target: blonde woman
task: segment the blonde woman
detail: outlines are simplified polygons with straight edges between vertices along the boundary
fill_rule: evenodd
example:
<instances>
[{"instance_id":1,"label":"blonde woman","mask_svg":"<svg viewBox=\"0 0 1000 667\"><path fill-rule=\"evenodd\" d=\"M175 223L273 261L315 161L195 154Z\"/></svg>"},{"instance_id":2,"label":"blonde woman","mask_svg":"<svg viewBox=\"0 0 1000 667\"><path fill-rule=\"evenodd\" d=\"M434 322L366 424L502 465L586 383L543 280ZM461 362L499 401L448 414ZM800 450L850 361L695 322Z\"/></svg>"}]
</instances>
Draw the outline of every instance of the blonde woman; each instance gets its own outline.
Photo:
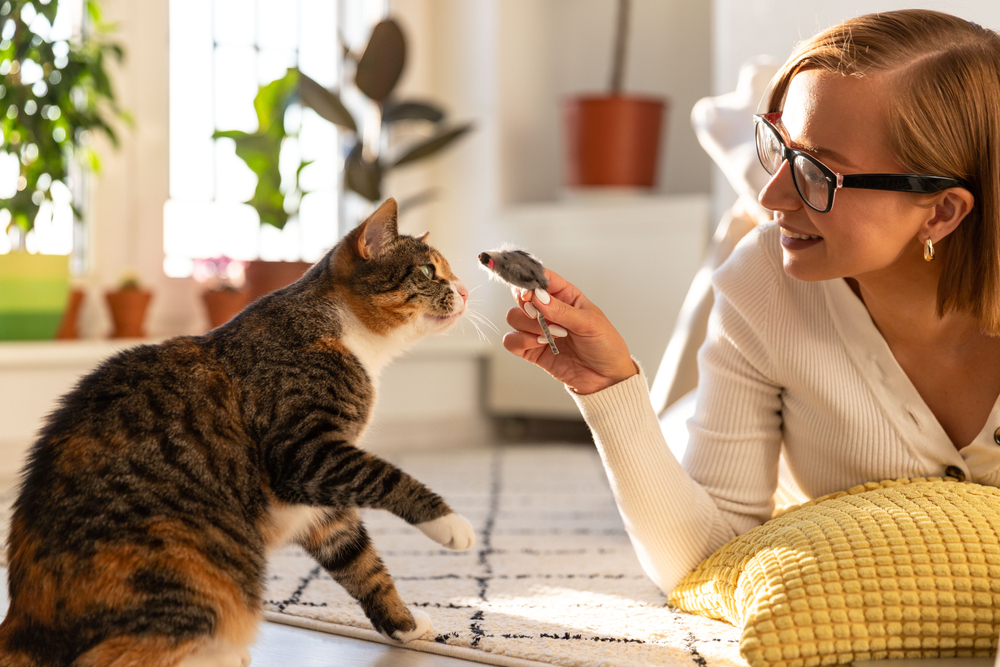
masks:
<instances>
[{"instance_id":1,"label":"blonde woman","mask_svg":"<svg viewBox=\"0 0 1000 667\"><path fill-rule=\"evenodd\" d=\"M1000 36L962 19L937 12L910 10L858 17L829 29L801 45L775 77L769 93L769 113L755 119L759 157L772 177L759 197L776 221L752 230L712 279L716 297L706 341L700 352L697 407L683 464L671 456L650 403L645 376L630 357L627 345L597 306L554 272L547 292L519 295L506 320L516 331L505 336L504 347L566 383L592 430L628 531L646 573L666 592L715 549L771 517L782 450L799 487L812 497L887 478L950 475L1000 487ZM534 319L535 309L570 332L553 358Z\"/></svg>"}]
</instances>

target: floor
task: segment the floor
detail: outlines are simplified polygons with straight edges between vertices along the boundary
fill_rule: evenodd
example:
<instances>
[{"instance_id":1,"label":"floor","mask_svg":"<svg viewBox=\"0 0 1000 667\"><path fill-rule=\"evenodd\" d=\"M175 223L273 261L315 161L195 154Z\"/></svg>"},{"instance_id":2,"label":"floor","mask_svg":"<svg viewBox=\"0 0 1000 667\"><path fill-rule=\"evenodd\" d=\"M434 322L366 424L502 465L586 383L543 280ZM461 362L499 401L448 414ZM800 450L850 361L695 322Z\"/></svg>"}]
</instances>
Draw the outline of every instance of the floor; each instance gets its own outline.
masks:
<instances>
[{"instance_id":1,"label":"floor","mask_svg":"<svg viewBox=\"0 0 1000 667\"><path fill-rule=\"evenodd\" d=\"M257 643L250 648L253 667L286 667L291 664L300 667L465 667L476 664L468 661L317 632L273 623L264 622ZM5 614L8 606L6 586L0 584L0 616ZM0 582L6 582L6 568L0 568Z\"/></svg>"}]
</instances>

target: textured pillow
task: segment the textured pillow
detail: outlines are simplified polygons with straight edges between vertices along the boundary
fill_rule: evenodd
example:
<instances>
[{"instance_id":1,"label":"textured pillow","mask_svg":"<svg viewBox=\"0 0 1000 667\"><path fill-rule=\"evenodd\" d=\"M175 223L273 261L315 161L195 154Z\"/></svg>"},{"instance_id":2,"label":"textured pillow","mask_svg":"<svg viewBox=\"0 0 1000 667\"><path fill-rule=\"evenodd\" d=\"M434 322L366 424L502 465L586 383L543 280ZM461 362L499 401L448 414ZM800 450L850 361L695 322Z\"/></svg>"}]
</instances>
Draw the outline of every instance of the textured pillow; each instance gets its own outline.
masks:
<instances>
[{"instance_id":1,"label":"textured pillow","mask_svg":"<svg viewBox=\"0 0 1000 667\"><path fill-rule=\"evenodd\" d=\"M988 657L996 652L1000 621L1000 488L938 478L874 482L805 503L729 542L690 573L670 594L671 606L729 622L743 629L739 651L752 667L801 667L886 658Z\"/></svg>"}]
</instances>

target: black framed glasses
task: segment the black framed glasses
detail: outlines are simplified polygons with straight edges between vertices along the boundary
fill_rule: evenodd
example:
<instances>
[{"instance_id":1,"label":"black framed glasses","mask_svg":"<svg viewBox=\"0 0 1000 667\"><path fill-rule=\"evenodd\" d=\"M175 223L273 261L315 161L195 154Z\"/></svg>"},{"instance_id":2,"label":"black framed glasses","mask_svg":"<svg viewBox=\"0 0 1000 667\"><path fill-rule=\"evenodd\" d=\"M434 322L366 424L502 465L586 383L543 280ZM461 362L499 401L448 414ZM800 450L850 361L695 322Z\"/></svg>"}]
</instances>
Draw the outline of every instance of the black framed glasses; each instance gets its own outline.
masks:
<instances>
[{"instance_id":1,"label":"black framed glasses","mask_svg":"<svg viewBox=\"0 0 1000 667\"><path fill-rule=\"evenodd\" d=\"M756 145L759 159L766 171L773 176L786 160L790 165L794 184L799 195L810 208L822 213L831 211L836 191L841 188L851 188L919 193L931 193L962 185L957 179L942 176L907 174L865 174L843 175L834 171L815 158L803 152L788 147L777 127L781 117L781 111L754 116Z\"/></svg>"}]
</instances>

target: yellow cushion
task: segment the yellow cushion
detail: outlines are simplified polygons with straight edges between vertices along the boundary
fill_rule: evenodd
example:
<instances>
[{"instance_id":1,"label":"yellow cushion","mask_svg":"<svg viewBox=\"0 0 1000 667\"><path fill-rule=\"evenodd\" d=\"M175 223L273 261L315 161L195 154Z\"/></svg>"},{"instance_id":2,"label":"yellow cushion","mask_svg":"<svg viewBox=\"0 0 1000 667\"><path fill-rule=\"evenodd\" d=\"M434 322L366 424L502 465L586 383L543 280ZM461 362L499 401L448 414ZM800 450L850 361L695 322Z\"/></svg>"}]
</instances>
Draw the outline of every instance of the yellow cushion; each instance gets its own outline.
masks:
<instances>
[{"instance_id":1,"label":"yellow cushion","mask_svg":"<svg viewBox=\"0 0 1000 667\"><path fill-rule=\"evenodd\" d=\"M739 651L752 667L805 667L886 658L986 657L995 653L1000 625L1000 488L937 478L874 482L805 503L729 542L688 575L669 596L671 606L722 620L743 628Z\"/></svg>"}]
</instances>

